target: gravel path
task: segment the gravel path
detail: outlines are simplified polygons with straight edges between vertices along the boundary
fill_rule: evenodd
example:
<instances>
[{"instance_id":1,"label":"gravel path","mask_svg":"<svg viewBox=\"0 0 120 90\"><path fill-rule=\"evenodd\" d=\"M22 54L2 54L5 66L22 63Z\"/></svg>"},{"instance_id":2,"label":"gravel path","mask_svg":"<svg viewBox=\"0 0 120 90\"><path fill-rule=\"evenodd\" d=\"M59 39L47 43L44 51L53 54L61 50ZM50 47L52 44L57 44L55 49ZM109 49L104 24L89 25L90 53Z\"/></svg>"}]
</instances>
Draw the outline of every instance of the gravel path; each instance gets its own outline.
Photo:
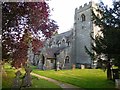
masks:
<instances>
[{"instance_id":1,"label":"gravel path","mask_svg":"<svg viewBox=\"0 0 120 90\"><path fill-rule=\"evenodd\" d=\"M85 90L83 89L82 89L79 87L66 83L61 82L47 77L43 76L33 73L31 73L31 75L36 76L36 77L44 79L54 83L62 88L64 89L62 90L69 90L67 89L78 90Z\"/></svg>"}]
</instances>

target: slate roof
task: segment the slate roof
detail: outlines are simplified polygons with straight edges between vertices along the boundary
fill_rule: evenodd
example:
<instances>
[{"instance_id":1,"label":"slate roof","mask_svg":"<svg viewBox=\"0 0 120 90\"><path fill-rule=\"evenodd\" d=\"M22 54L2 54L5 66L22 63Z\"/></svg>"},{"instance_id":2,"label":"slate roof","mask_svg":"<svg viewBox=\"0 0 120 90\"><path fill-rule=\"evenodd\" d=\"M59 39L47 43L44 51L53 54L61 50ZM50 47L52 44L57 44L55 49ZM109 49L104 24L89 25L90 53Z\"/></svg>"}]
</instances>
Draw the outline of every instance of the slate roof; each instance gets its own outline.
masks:
<instances>
[{"instance_id":1,"label":"slate roof","mask_svg":"<svg viewBox=\"0 0 120 90\"><path fill-rule=\"evenodd\" d=\"M56 41L63 39L63 37L68 39L69 38L72 36L72 30L65 32L57 35L53 37Z\"/></svg>"},{"instance_id":2,"label":"slate roof","mask_svg":"<svg viewBox=\"0 0 120 90\"><path fill-rule=\"evenodd\" d=\"M54 54L57 53L58 54L62 51L68 47L55 47L53 48L47 48L44 53L45 57L48 58L55 58Z\"/></svg>"}]
</instances>

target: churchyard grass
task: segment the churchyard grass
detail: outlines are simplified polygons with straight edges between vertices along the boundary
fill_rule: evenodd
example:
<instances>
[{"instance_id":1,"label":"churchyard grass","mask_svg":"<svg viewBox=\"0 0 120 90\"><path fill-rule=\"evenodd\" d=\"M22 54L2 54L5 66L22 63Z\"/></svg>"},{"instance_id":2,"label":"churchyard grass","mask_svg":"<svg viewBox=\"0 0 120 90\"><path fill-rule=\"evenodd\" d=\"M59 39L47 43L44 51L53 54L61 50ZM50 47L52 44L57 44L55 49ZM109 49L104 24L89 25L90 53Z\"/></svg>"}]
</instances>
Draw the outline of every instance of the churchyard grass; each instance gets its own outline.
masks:
<instances>
[{"instance_id":1,"label":"churchyard grass","mask_svg":"<svg viewBox=\"0 0 120 90\"><path fill-rule=\"evenodd\" d=\"M62 70L58 71L50 70L43 71L36 69L37 70L33 70L33 72L47 77L55 79L59 81L60 81L72 84L78 86L82 88L89 88L87 89L96 88L102 88L102 90L104 89L106 90L106 88L114 88L115 86L113 81L107 80L106 76L106 72L102 72L104 71L100 69L83 69L67 70Z\"/></svg>"},{"instance_id":2,"label":"churchyard grass","mask_svg":"<svg viewBox=\"0 0 120 90\"><path fill-rule=\"evenodd\" d=\"M17 70L12 68L9 64L6 63L4 66L4 69L6 73L3 73L2 76L2 88L11 88L13 83L13 78L15 77L15 73ZM38 78L34 76L32 76L32 87L29 88L56 88L60 90L62 90L59 86L55 85L55 84L43 79ZM22 69L21 68L22 75L24 74L24 70ZM22 78L22 76L20 77Z\"/></svg>"}]
</instances>

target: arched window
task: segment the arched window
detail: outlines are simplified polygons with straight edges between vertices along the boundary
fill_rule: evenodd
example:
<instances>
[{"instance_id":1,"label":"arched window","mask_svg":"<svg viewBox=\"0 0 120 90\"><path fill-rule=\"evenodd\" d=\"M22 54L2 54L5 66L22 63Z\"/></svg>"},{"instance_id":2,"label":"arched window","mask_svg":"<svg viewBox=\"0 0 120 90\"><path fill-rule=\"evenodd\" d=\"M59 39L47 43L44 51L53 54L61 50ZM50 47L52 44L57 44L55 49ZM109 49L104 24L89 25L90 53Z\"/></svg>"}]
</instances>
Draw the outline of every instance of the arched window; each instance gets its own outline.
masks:
<instances>
[{"instance_id":1,"label":"arched window","mask_svg":"<svg viewBox=\"0 0 120 90\"><path fill-rule=\"evenodd\" d=\"M62 42L65 43L65 39L63 39Z\"/></svg>"},{"instance_id":2,"label":"arched window","mask_svg":"<svg viewBox=\"0 0 120 90\"><path fill-rule=\"evenodd\" d=\"M59 41L57 41L58 48L59 47L60 47L61 42Z\"/></svg>"},{"instance_id":3,"label":"arched window","mask_svg":"<svg viewBox=\"0 0 120 90\"><path fill-rule=\"evenodd\" d=\"M86 18L84 14L82 14L81 17L82 22L86 20Z\"/></svg>"},{"instance_id":4,"label":"arched window","mask_svg":"<svg viewBox=\"0 0 120 90\"><path fill-rule=\"evenodd\" d=\"M65 63L69 63L70 61L69 60L69 56L66 56L65 61Z\"/></svg>"},{"instance_id":5,"label":"arched window","mask_svg":"<svg viewBox=\"0 0 120 90\"><path fill-rule=\"evenodd\" d=\"M67 42L68 46L70 46L70 41Z\"/></svg>"}]
</instances>

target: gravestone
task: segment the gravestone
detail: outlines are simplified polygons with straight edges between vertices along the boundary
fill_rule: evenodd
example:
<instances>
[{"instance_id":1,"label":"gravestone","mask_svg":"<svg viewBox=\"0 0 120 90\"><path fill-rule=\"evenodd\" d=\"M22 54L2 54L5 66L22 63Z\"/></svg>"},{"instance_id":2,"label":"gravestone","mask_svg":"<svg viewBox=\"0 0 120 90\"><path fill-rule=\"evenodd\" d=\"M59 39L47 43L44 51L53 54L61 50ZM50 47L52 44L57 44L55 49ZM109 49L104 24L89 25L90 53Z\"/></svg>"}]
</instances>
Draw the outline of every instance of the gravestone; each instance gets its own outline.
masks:
<instances>
[{"instance_id":1,"label":"gravestone","mask_svg":"<svg viewBox=\"0 0 120 90\"><path fill-rule=\"evenodd\" d=\"M113 75L113 81L115 81L115 79L119 79L119 69L112 69Z\"/></svg>"},{"instance_id":2,"label":"gravestone","mask_svg":"<svg viewBox=\"0 0 120 90\"><path fill-rule=\"evenodd\" d=\"M72 70L74 70L76 66L75 65L74 63L72 66Z\"/></svg>"},{"instance_id":3,"label":"gravestone","mask_svg":"<svg viewBox=\"0 0 120 90\"><path fill-rule=\"evenodd\" d=\"M42 69L45 70L46 70L46 68L45 64L44 64Z\"/></svg>"},{"instance_id":4,"label":"gravestone","mask_svg":"<svg viewBox=\"0 0 120 90\"><path fill-rule=\"evenodd\" d=\"M11 88L20 88L21 84L20 80L21 72L19 70L14 74L16 75L13 81L13 87Z\"/></svg>"},{"instance_id":5,"label":"gravestone","mask_svg":"<svg viewBox=\"0 0 120 90\"><path fill-rule=\"evenodd\" d=\"M32 70L31 69L29 66L26 66L25 69L26 72L23 78L22 83L22 87L30 87L32 85L31 81L32 79L30 74Z\"/></svg>"},{"instance_id":6,"label":"gravestone","mask_svg":"<svg viewBox=\"0 0 120 90\"><path fill-rule=\"evenodd\" d=\"M59 66L60 68L60 63L58 61L57 64L57 71L60 70Z\"/></svg>"},{"instance_id":7,"label":"gravestone","mask_svg":"<svg viewBox=\"0 0 120 90\"><path fill-rule=\"evenodd\" d=\"M85 69L85 65L81 65L81 69Z\"/></svg>"},{"instance_id":8,"label":"gravestone","mask_svg":"<svg viewBox=\"0 0 120 90\"><path fill-rule=\"evenodd\" d=\"M115 85L117 89L120 89L120 79L115 79Z\"/></svg>"},{"instance_id":9,"label":"gravestone","mask_svg":"<svg viewBox=\"0 0 120 90\"><path fill-rule=\"evenodd\" d=\"M38 65L38 69L42 69L42 65L43 66L41 61L39 61Z\"/></svg>"}]
</instances>

